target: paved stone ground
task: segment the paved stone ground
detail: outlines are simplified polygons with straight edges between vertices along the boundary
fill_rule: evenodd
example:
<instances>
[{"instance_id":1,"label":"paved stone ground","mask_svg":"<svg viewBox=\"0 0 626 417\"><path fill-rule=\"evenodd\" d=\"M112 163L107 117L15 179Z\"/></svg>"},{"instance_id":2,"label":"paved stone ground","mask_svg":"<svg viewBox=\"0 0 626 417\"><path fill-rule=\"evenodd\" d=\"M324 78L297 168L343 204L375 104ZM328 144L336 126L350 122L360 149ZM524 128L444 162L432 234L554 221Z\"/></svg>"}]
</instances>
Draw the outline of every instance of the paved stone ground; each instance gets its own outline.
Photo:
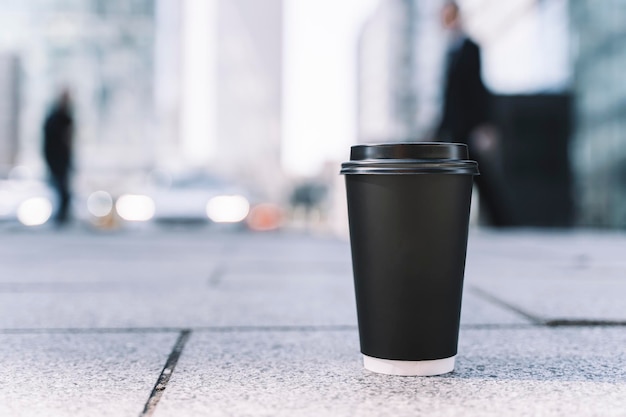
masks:
<instances>
[{"instance_id":1,"label":"paved stone ground","mask_svg":"<svg viewBox=\"0 0 626 417\"><path fill-rule=\"evenodd\" d=\"M99 233L76 227L66 231L0 229L0 416L331 416L428 415L459 416L626 416L626 234L593 232L473 231L470 235L459 354L455 373L429 378L383 376L363 370L360 358L348 243L342 240L291 233L252 234L207 228L158 230L154 229Z\"/></svg>"}]
</instances>

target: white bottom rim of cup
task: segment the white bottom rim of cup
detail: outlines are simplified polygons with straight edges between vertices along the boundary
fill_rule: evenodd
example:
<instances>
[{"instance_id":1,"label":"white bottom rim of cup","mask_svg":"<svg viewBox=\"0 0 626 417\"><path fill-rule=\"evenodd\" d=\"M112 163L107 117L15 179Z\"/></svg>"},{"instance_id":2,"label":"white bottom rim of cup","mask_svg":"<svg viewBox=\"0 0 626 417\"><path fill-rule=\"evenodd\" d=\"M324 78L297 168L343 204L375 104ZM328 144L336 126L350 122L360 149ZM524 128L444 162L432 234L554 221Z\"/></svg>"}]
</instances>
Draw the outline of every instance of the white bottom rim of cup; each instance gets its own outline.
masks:
<instances>
[{"instance_id":1,"label":"white bottom rim of cup","mask_svg":"<svg viewBox=\"0 0 626 417\"><path fill-rule=\"evenodd\" d=\"M456 356L434 360L409 361L399 360L393 360L377 358L363 355L364 365L365 369L378 373L391 375L406 376L431 376L445 374L453 371L455 366L455 360Z\"/></svg>"}]
</instances>

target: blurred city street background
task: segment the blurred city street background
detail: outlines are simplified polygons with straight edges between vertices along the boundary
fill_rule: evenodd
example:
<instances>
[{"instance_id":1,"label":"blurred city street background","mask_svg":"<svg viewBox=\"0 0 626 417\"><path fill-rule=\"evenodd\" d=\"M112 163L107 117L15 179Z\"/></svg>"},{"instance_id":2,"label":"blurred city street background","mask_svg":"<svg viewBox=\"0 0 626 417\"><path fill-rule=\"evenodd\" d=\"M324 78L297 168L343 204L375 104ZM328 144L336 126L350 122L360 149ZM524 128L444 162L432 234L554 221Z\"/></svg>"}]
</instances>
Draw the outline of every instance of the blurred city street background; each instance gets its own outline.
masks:
<instances>
[{"instance_id":1,"label":"blurred city street background","mask_svg":"<svg viewBox=\"0 0 626 417\"><path fill-rule=\"evenodd\" d=\"M0 5L0 199L0 221L37 226L47 221L57 207L42 154L43 122L62 89L71 93L74 122L72 188L73 217L96 228L124 227L127 222L169 220L211 220L205 209L210 198L227 195L245 197L214 202L214 217L234 204L239 217L256 210L246 226L264 229L303 223L334 233L344 233L346 221L342 181L337 175L340 162L348 158L351 143L433 140L442 109L448 35L439 16L444 0L291 1L151 0L113 1L85 0L4 0ZM504 211L497 226L571 227L576 226L623 228L626 224L626 178L622 134L624 90L621 69L626 52L622 47L623 3L619 0L602 2L555 0L460 0L464 31L481 47L483 81L492 96L488 128L476 133L475 154ZM494 224L484 212L480 224ZM238 216L219 220L236 222Z\"/></svg>"},{"instance_id":2,"label":"blurred city street background","mask_svg":"<svg viewBox=\"0 0 626 417\"><path fill-rule=\"evenodd\" d=\"M458 0L463 32L449 32L442 23L443 0L0 0L0 354L4 370L0 377L0 415L358 415L624 415L626 392L626 263L626 81L626 0ZM455 374L425 379L383 377L363 371L359 356L344 186L339 170L353 144L441 140L438 127L445 116L449 71L460 38L471 38L480 50L479 75L490 98L485 121L466 137L452 138L467 143L483 174L473 195L459 362ZM55 114L68 124L69 162L61 176L54 173L44 151L49 122ZM69 193L67 219L63 207L65 187Z\"/></svg>"}]
</instances>

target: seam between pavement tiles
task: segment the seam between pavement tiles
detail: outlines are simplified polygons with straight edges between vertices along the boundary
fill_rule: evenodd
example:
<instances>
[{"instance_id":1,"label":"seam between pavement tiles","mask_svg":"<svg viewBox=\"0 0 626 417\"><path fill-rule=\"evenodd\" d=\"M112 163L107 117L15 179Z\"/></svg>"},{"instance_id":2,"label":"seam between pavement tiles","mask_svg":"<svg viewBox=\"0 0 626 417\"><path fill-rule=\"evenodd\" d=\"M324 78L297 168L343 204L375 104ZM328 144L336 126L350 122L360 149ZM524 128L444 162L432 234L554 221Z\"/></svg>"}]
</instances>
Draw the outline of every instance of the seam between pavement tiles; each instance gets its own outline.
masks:
<instances>
[{"instance_id":1,"label":"seam between pavement tiles","mask_svg":"<svg viewBox=\"0 0 626 417\"><path fill-rule=\"evenodd\" d=\"M260 331L273 332L313 332L336 331L356 331L358 326L352 325L338 325L304 326L229 326L179 327L140 327L118 328L16 328L0 329L0 334L106 334L129 333L178 333L187 330L197 332L216 332L220 333L239 332L256 332Z\"/></svg>"},{"instance_id":2,"label":"seam between pavement tiles","mask_svg":"<svg viewBox=\"0 0 626 417\"><path fill-rule=\"evenodd\" d=\"M470 286L469 290L476 295L487 301L513 312L523 317L536 326L555 327L583 327L606 326L626 326L626 321L614 320L597 320L575 319L543 319L540 317L532 314L476 286Z\"/></svg>"},{"instance_id":3,"label":"seam between pavement tiles","mask_svg":"<svg viewBox=\"0 0 626 417\"><path fill-rule=\"evenodd\" d=\"M504 308L505 309L513 312L523 317L528 320L532 323L536 325L543 325L545 321L541 319L541 318L530 313L501 299L490 293L478 287L474 286L470 286L469 290L476 295L485 300L492 303Z\"/></svg>"},{"instance_id":4,"label":"seam between pavement tiles","mask_svg":"<svg viewBox=\"0 0 626 417\"><path fill-rule=\"evenodd\" d=\"M178 338L150 395L140 416L140 417L144 417L152 416L174 371L178 361L191 334L191 330L185 329L180 332L180 334Z\"/></svg>"},{"instance_id":5,"label":"seam between pavement tiles","mask_svg":"<svg viewBox=\"0 0 626 417\"><path fill-rule=\"evenodd\" d=\"M345 331L354 332L358 330L357 326L352 325L336 326L237 326L193 327L177 328L169 327L165 328L149 327L123 328L24 328L0 329L0 335L76 334L74 335L89 334L139 334L162 333L180 333L185 331L203 333L241 333L264 332L341 332ZM566 320L550 320L539 324L529 323L504 323L464 324L460 325L461 330L520 330L541 328L580 327L621 327L626 326L626 321Z\"/></svg>"}]
</instances>

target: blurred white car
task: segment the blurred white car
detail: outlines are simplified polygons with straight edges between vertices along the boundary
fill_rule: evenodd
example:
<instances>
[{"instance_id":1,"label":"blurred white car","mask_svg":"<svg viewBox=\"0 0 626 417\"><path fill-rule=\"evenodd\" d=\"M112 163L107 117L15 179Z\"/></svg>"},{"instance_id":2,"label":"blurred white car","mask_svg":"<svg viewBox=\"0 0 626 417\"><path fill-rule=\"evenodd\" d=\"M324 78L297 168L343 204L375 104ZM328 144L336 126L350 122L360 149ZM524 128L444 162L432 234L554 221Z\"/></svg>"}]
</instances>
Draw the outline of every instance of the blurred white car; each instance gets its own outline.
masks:
<instances>
[{"instance_id":1,"label":"blurred white car","mask_svg":"<svg viewBox=\"0 0 626 417\"><path fill-rule=\"evenodd\" d=\"M247 191L208 173L202 171L173 176L163 173L157 173L145 193L124 195L119 197L116 203L117 213L125 220L153 220L159 222L200 222L231 223L235 224L244 222L250 211L250 202Z\"/></svg>"}]
</instances>

